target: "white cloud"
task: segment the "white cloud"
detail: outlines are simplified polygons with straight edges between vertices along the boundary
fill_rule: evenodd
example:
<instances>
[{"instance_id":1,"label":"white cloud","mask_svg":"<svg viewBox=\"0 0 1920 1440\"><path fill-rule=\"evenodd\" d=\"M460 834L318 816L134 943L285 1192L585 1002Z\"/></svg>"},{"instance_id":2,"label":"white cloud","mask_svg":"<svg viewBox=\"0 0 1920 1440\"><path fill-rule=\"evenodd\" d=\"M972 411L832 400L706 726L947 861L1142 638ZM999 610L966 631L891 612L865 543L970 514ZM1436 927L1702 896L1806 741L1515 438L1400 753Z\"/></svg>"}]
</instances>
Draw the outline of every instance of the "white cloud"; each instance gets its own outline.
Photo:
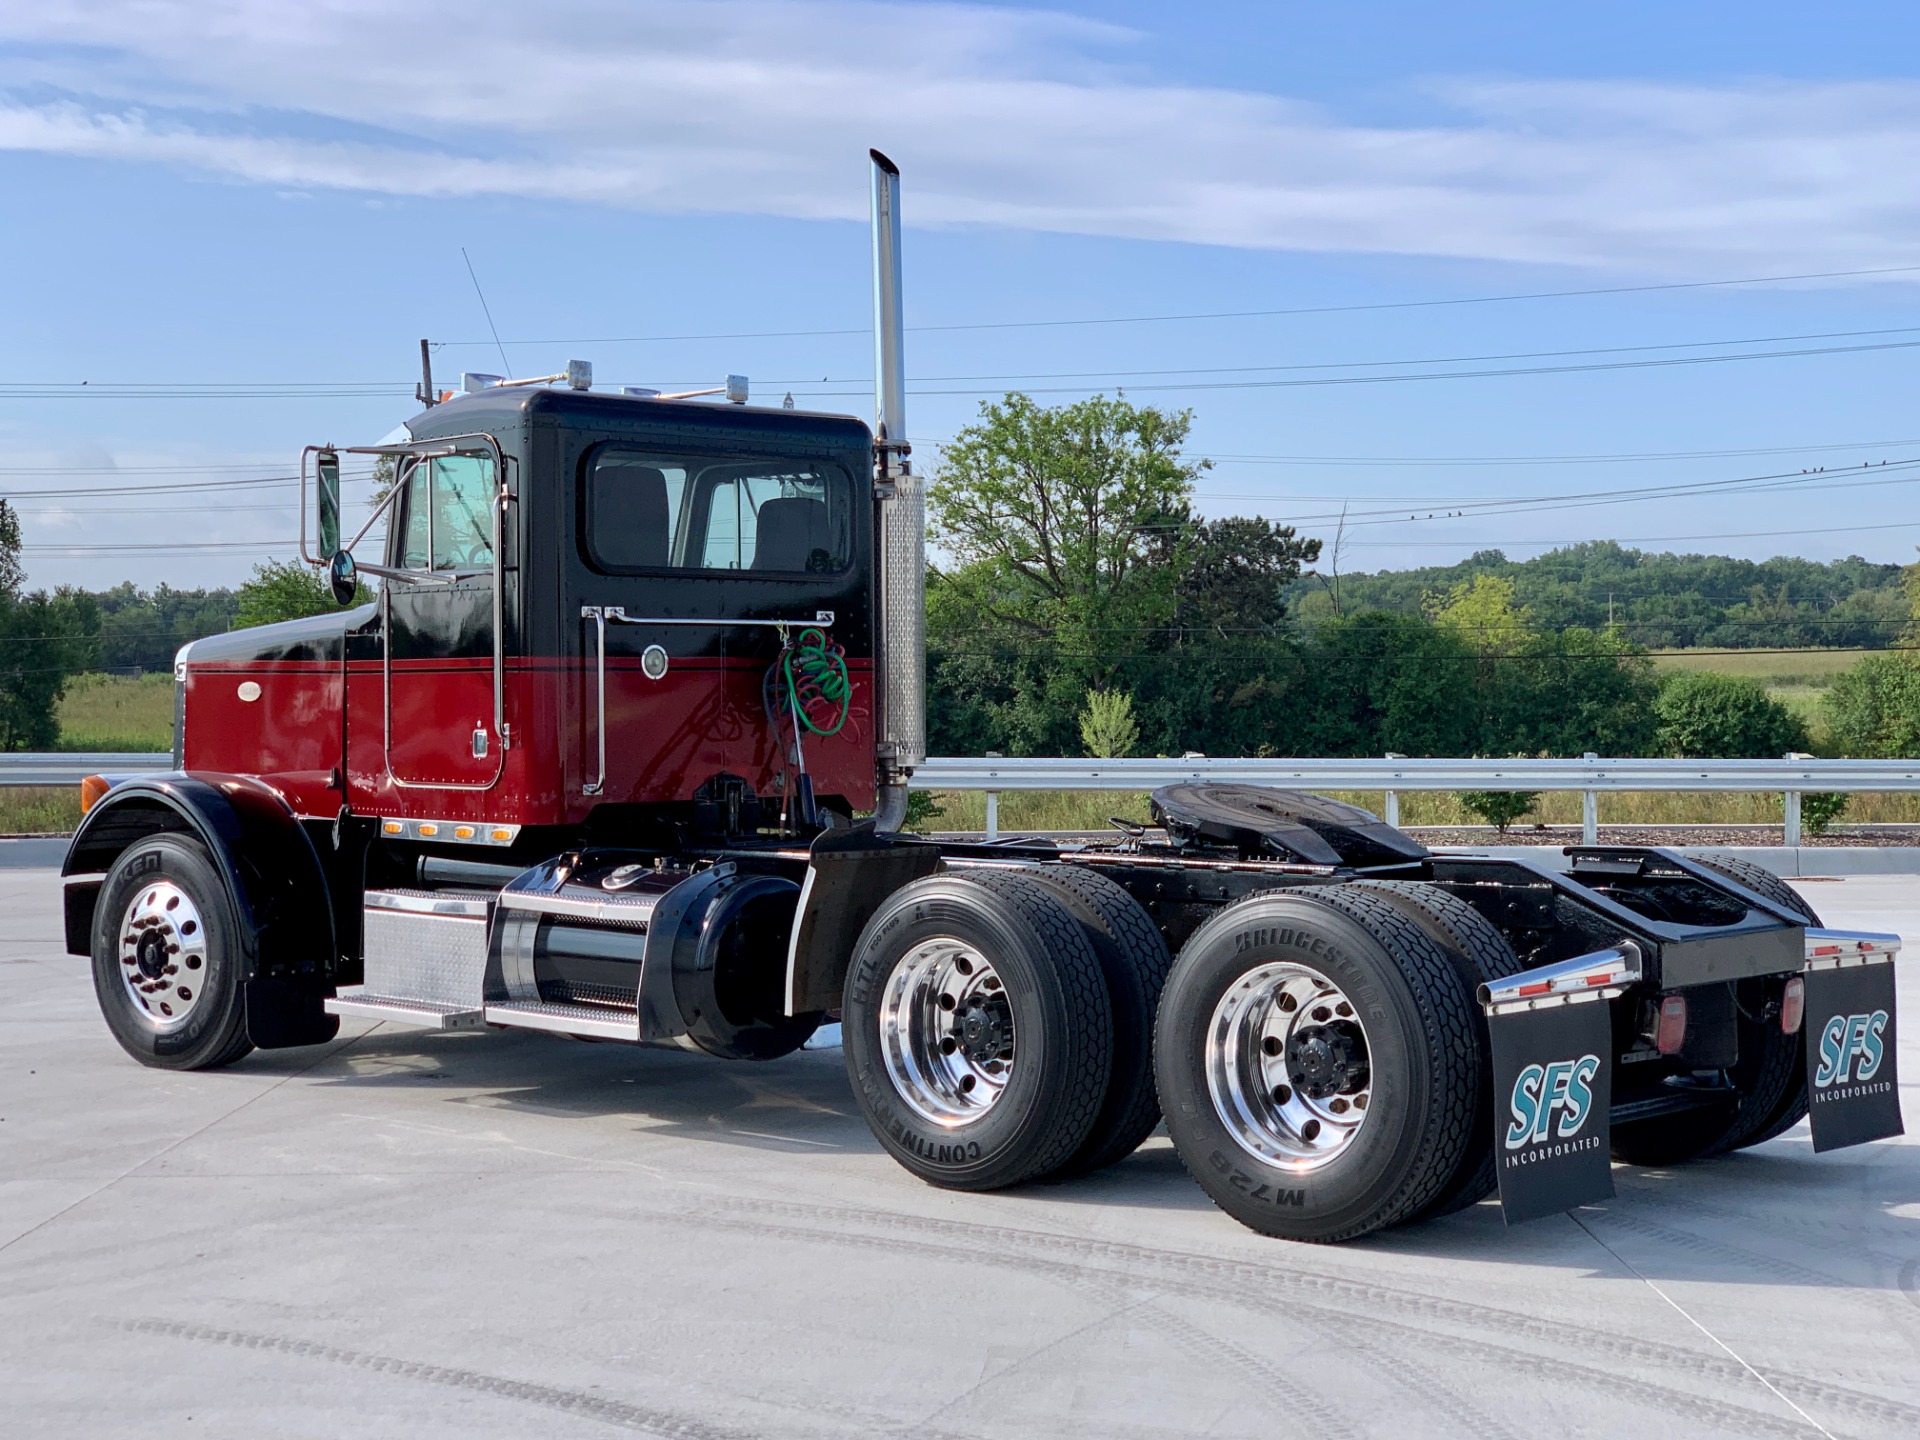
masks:
<instances>
[{"instance_id":1,"label":"white cloud","mask_svg":"<svg viewBox=\"0 0 1920 1440\"><path fill-rule=\"evenodd\" d=\"M977 224L1262 248L1411 253L1693 275L1920 263L1920 205L1906 180L1920 161L1920 87L1886 84L1696 86L1544 82L1455 84L1436 92L1452 122L1401 128L1359 125L1279 96L1153 82L1141 38L1109 26L1040 12L954 5L757 0L549 0L540 6L441 0L92 0L14 7L0 22L14 98L0 102L0 148L187 166L273 186L340 188L399 195L559 198L644 209L859 218L865 147L888 149L908 173L908 218L920 224Z\"/></svg>"}]
</instances>

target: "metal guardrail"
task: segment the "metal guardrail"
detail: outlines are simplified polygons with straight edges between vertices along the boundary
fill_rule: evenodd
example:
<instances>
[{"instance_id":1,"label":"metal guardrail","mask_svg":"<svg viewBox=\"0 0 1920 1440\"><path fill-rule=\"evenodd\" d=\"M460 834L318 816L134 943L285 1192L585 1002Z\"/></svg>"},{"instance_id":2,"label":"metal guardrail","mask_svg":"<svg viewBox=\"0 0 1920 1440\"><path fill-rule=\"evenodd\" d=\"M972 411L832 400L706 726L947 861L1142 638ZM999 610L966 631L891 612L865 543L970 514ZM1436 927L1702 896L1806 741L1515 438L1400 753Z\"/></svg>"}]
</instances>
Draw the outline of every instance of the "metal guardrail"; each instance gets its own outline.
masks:
<instances>
[{"instance_id":1,"label":"metal guardrail","mask_svg":"<svg viewBox=\"0 0 1920 1440\"><path fill-rule=\"evenodd\" d=\"M998 794L1008 791L1104 790L1138 792L1173 784L1198 782L1260 785L1291 789L1385 791L1385 819L1397 825L1399 792L1483 790L1577 792L1583 795L1583 834L1594 843L1600 791L1782 792L1787 845L1800 844L1800 795L1806 792L1920 792L1920 761L1818 759L1793 755L1777 760L1572 759L1268 759L1191 757L1175 759L932 757L917 768L909 783L918 790L982 791L988 798L988 834L997 835ZM171 753L0 753L0 786L77 784L89 774L121 775L172 769Z\"/></svg>"},{"instance_id":2,"label":"metal guardrail","mask_svg":"<svg viewBox=\"0 0 1920 1440\"><path fill-rule=\"evenodd\" d=\"M27 752L0 752L0 786L41 786L78 785L85 777L95 774L122 775L171 770L174 766L172 753L110 752L32 753Z\"/></svg>"},{"instance_id":3,"label":"metal guardrail","mask_svg":"<svg viewBox=\"0 0 1920 1440\"><path fill-rule=\"evenodd\" d=\"M1291 789L1385 791L1385 820L1398 824L1398 792L1467 790L1577 792L1583 794L1583 833L1587 844L1596 842L1598 792L1665 791L1782 792L1787 846L1800 844L1800 795L1806 792L1920 792L1920 761L1830 760L1795 755L1773 760L1577 759L1240 759L1189 757L1180 759L930 758L910 778L914 789L980 791L988 796L988 835L997 836L997 798L1002 791L1079 790L1146 791L1165 785L1195 782L1260 785Z\"/></svg>"}]
</instances>

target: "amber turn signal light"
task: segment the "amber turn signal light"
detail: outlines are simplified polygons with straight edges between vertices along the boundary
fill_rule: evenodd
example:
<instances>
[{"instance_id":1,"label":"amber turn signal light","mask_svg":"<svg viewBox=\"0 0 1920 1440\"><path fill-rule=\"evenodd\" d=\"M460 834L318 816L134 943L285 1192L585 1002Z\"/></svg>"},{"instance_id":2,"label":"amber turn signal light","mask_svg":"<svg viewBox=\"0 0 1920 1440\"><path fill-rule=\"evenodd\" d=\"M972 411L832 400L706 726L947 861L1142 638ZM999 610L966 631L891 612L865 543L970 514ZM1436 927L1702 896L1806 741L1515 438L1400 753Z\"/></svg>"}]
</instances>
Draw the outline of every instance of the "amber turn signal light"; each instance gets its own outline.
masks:
<instances>
[{"instance_id":1,"label":"amber turn signal light","mask_svg":"<svg viewBox=\"0 0 1920 1440\"><path fill-rule=\"evenodd\" d=\"M80 807L82 815L86 815L110 788L110 783L105 777L98 775L91 775L83 778L80 785Z\"/></svg>"}]
</instances>

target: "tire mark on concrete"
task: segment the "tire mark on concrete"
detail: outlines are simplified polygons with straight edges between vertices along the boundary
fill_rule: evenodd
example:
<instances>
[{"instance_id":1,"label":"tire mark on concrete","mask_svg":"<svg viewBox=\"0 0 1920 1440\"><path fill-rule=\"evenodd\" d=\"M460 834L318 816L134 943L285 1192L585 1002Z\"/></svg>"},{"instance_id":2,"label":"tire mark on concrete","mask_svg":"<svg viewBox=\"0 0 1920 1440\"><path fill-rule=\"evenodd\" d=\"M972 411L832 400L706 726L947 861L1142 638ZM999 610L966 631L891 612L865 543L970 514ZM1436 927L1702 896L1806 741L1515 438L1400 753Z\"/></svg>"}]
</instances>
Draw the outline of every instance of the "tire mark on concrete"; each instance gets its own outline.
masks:
<instances>
[{"instance_id":1,"label":"tire mark on concrete","mask_svg":"<svg viewBox=\"0 0 1920 1440\"><path fill-rule=\"evenodd\" d=\"M1255 1393L1269 1402L1276 1398L1282 1403L1276 1408L1289 1418L1303 1417L1312 1424L1296 1428L1300 1433L1329 1440L1357 1440L1357 1436L1338 1411L1295 1381L1286 1371L1235 1342L1218 1335L1172 1311L1153 1299L1138 1305L1137 1312L1196 1358L1212 1362L1225 1361L1254 1382ZM1109 1297L1124 1295L1127 1289L1119 1279L1102 1280L1086 1277L1074 1283L1074 1288Z\"/></svg>"},{"instance_id":2,"label":"tire mark on concrete","mask_svg":"<svg viewBox=\"0 0 1920 1440\"><path fill-rule=\"evenodd\" d=\"M155 1319L125 1321L123 1328L136 1333L293 1356L513 1400L631 1430L675 1440L752 1440L762 1432L733 1429L664 1411L590 1394L454 1368L410 1361L307 1341Z\"/></svg>"},{"instance_id":3,"label":"tire mark on concrete","mask_svg":"<svg viewBox=\"0 0 1920 1440\"><path fill-rule=\"evenodd\" d=\"M792 1236L858 1244L882 1244L876 1231L893 1230L952 1238L952 1255L1031 1270L1053 1255L1072 1274L1111 1265L1136 1281L1144 1272L1158 1283L1249 1308L1281 1314L1313 1312L1332 1324L1350 1316L1356 1304L1420 1321L1447 1323L1558 1346L1580 1356L1600 1354L1635 1365L1648 1365L1718 1383L1741 1387L1750 1379L1739 1366L1719 1354L1595 1330L1514 1312L1297 1268L1280 1269L1249 1261L1153 1249L1117 1242L900 1214L734 1197L723 1208L749 1214L778 1215L865 1228L863 1234L796 1228ZM1769 1373L1801 1397L1860 1418L1882 1422L1911 1433L1920 1425L1920 1407L1783 1371ZM1541 1374L1547 1380L1585 1375L1601 1386L1638 1386L1656 1408L1699 1399L1683 1391L1620 1379L1618 1373L1557 1361ZM1457 1354L1461 1345L1482 1347L1486 1355L1536 1365L1538 1357L1489 1343L1401 1325L1394 1329ZM1711 1420L1759 1426L1759 1433L1787 1433L1775 1417L1744 1409L1716 1410ZM684 1219L752 1231L777 1228L755 1223L732 1225L709 1212ZM887 1247L925 1254L925 1241L904 1241ZM1278 1304L1260 1298L1277 1291L1297 1297Z\"/></svg>"}]
</instances>

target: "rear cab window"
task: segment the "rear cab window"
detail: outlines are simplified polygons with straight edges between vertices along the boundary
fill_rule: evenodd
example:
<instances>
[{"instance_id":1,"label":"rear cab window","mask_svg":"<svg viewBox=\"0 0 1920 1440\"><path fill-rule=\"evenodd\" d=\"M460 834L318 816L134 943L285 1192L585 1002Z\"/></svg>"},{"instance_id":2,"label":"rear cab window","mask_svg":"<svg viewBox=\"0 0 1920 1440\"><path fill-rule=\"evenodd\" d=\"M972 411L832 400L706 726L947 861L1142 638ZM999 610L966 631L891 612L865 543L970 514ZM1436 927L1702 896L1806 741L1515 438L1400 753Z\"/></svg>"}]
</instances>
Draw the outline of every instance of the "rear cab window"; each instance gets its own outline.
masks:
<instances>
[{"instance_id":1,"label":"rear cab window","mask_svg":"<svg viewBox=\"0 0 1920 1440\"><path fill-rule=\"evenodd\" d=\"M852 478L840 464L818 459L720 457L673 454L619 445L601 445L590 455L584 479L583 544L589 562L607 574L653 571L835 576L845 573L851 561L853 498Z\"/></svg>"}]
</instances>

